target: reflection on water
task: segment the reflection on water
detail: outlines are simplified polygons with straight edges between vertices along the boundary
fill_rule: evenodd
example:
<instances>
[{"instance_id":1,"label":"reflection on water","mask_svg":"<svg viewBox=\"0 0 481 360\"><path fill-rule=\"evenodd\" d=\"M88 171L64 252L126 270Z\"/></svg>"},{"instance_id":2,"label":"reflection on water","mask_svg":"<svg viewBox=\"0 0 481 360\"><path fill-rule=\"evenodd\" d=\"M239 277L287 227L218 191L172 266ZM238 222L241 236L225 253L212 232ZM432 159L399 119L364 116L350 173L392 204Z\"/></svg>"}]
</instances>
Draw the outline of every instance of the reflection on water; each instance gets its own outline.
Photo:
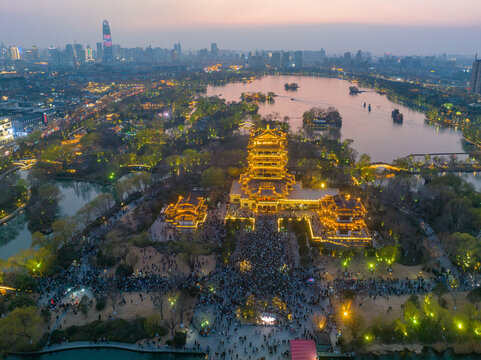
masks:
<instances>
[{"instance_id":1,"label":"reflection on water","mask_svg":"<svg viewBox=\"0 0 481 360\"><path fill-rule=\"evenodd\" d=\"M20 249L22 249L30 247L30 233L27 227L27 223L26 217L24 213L18 215L14 218L8 222L0 225L0 258L4 259L8 258L8 254L12 254L16 253Z\"/></svg>"},{"instance_id":2,"label":"reflection on water","mask_svg":"<svg viewBox=\"0 0 481 360\"><path fill-rule=\"evenodd\" d=\"M479 173L462 173L458 175L460 176L466 181L474 186L476 191L481 192L481 174Z\"/></svg>"},{"instance_id":3,"label":"reflection on water","mask_svg":"<svg viewBox=\"0 0 481 360\"><path fill-rule=\"evenodd\" d=\"M59 204L61 210L62 216L73 216L84 204L89 202L102 192L109 192L111 188L101 185L87 182L69 181L57 181L56 184L59 188L62 194L62 197Z\"/></svg>"},{"instance_id":4,"label":"reflection on water","mask_svg":"<svg viewBox=\"0 0 481 360\"><path fill-rule=\"evenodd\" d=\"M426 124L424 114L392 102L384 95L377 94L370 89L361 89L367 91L357 95L349 95L349 86L353 85L345 80L311 77L289 76L268 76L249 83L231 83L221 87L207 86L207 96L220 95L228 101L238 101L242 92L260 91L266 93L273 90L278 96L273 104L264 103L259 105L260 114L265 115L277 113L280 119L287 115L290 119L291 129L296 132L302 125L302 114L307 110L315 106L325 107L332 106L338 109L343 119L341 134L343 139L349 138L354 140L353 147L360 153L366 153L371 155L373 161L391 161L399 157L415 153L458 152L462 152L461 134L453 129L445 129ZM404 115L404 120L402 125L393 124L391 113L394 108L398 108ZM300 86L297 91L286 91L283 86L287 82L296 82ZM363 107L364 102L372 105L372 113Z\"/></svg>"},{"instance_id":5,"label":"reflection on water","mask_svg":"<svg viewBox=\"0 0 481 360\"><path fill-rule=\"evenodd\" d=\"M84 182L61 180L54 183L59 187L61 194L61 198L59 202L60 216L65 217L74 215L83 205L92 200L98 195L103 192L107 192L111 191L109 187L91 183ZM30 247L31 243L31 234L27 227L28 223L25 214L23 213L18 215L13 219L6 223L0 226L0 259L7 259L19 251ZM26 178L25 172L21 172L21 177Z\"/></svg>"}]
</instances>

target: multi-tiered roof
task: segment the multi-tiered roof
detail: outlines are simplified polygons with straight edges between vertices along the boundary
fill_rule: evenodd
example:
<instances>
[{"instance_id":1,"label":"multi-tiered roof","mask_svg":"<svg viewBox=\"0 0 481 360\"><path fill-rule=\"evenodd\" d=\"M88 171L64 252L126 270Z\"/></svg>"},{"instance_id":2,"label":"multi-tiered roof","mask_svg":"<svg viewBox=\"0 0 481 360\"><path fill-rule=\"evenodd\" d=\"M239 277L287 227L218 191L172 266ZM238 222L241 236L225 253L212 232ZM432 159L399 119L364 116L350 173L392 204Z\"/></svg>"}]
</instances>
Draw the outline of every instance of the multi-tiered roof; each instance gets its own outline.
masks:
<instances>
[{"instance_id":1,"label":"multi-tiered roof","mask_svg":"<svg viewBox=\"0 0 481 360\"><path fill-rule=\"evenodd\" d=\"M274 199L287 196L295 183L294 176L287 172L287 141L285 133L277 129L271 129L268 125L265 130L259 130L251 132L248 148L249 152L248 159L248 171L240 177L239 182L242 186L242 190L251 197L275 200Z\"/></svg>"}]
</instances>

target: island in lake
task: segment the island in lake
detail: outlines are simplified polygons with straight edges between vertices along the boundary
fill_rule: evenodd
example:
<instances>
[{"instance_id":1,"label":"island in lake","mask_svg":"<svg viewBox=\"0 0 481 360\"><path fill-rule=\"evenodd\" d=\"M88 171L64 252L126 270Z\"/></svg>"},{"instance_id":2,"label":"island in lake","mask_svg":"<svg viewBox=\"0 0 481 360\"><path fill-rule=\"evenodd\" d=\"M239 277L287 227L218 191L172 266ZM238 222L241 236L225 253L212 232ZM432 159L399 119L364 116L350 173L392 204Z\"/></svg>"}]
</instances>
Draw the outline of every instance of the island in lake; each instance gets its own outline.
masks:
<instances>
[{"instance_id":1,"label":"island in lake","mask_svg":"<svg viewBox=\"0 0 481 360\"><path fill-rule=\"evenodd\" d=\"M240 97L242 101L249 102L257 102L266 103L264 102L272 103L276 100L273 99L277 96L274 92L268 92L267 94L260 92L249 92L245 93L243 92Z\"/></svg>"}]
</instances>

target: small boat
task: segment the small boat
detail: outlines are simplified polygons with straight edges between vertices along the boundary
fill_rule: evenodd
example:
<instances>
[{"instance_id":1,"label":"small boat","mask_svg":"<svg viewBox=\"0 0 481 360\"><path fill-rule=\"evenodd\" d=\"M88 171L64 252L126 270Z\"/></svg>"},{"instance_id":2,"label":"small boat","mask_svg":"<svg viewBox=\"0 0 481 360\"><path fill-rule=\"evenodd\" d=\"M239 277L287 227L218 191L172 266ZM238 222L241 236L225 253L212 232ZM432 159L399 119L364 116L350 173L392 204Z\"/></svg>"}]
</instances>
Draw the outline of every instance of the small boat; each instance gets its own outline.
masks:
<instances>
[{"instance_id":1,"label":"small boat","mask_svg":"<svg viewBox=\"0 0 481 360\"><path fill-rule=\"evenodd\" d=\"M368 107L368 111L371 112L371 104L369 104Z\"/></svg>"},{"instance_id":2,"label":"small boat","mask_svg":"<svg viewBox=\"0 0 481 360\"><path fill-rule=\"evenodd\" d=\"M392 112L392 116L393 122L401 124L403 121L403 115L404 114L400 113L399 109L394 109Z\"/></svg>"},{"instance_id":3,"label":"small boat","mask_svg":"<svg viewBox=\"0 0 481 360\"><path fill-rule=\"evenodd\" d=\"M297 90L299 86L298 85L297 83L286 83L284 84L285 90Z\"/></svg>"}]
</instances>

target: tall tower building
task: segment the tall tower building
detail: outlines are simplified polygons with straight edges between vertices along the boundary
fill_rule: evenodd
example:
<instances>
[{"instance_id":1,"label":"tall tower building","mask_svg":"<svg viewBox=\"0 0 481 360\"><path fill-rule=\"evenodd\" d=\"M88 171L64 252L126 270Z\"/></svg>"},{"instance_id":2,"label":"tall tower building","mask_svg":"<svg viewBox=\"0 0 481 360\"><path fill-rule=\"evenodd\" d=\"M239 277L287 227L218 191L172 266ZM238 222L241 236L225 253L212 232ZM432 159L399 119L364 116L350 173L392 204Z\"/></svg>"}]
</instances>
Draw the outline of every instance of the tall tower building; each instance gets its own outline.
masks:
<instances>
[{"instance_id":1,"label":"tall tower building","mask_svg":"<svg viewBox=\"0 0 481 360\"><path fill-rule=\"evenodd\" d=\"M0 45L0 59L7 59L8 57L8 50L6 46L4 45L3 40Z\"/></svg>"},{"instance_id":2,"label":"tall tower building","mask_svg":"<svg viewBox=\"0 0 481 360\"><path fill-rule=\"evenodd\" d=\"M291 63L290 54L289 52L283 52L282 55L282 61L281 66L285 68L290 67Z\"/></svg>"},{"instance_id":3,"label":"tall tower building","mask_svg":"<svg viewBox=\"0 0 481 360\"><path fill-rule=\"evenodd\" d=\"M109 24L107 20L105 20L104 19L102 28L103 30L103 58L105 62L109 62L113 60L113 56L112 41L110 28Z\"/></svg>"},{"instance_id":4,"label":"tall tower building","mask_svg":"<svg viewBox=\"0 0 481 360\"><path fill-rule=\"evenodd\" d=\"M294 64L296 68L302 68L303 66L303 62L302 51L296 51L294 54Z\"/></svg>"},{"instance_id":5,"label":"tall tower building","mask_svg":"<svg viewBox=\"0 0 481 360\"><path fill-rule=\"evenodd\" d=\"M90 46L91 45L87 45L86 50L86 61L93 61L93 55L92 50Z\"/></svg>"},{"instance_id":6,"label":"tall tower building","mask_svg":"<svg viewBox=\"0 0 481 360\"><path fill-rule=\"evenodd\" d=\"M481 94L481 60L477 60L477 54L476 57L472 67L472 72L470 86L470 91L474 93Z\"/></svg>"},{"instance_id":7,"label":"tall tower building","mask_svg":"<svg viewBox=\"0 0 481 360\"><path fill-rule=\"evenodd\" d=\"M215 57L214 58L218 56L218 48L216 43L211 43L211 57Z\"/></svg>"},{"instance_id":8,"label":"tall tower building","mask_svg":"<svg viewBox=\"0 0 481 360\"><path fill-rule=\"evenodd\" d=\"M99 41L96 45L97 49L96 58L97 61L99 61L103 59L103 49L101 41L100 43Z\"/></svg>"},{"instance_id":9,"label":"tall tower building","mask_svg":"<svg viewBox=\"0 0 481 360\"><path fill-rule=\"evenodd\" d=\"M31 49L32 59L35 61L39 60L38 59L38 49L34 44Z\"/></svg>"},{"instance_id":10,"label":"tall tower building","mask_svg":"<svg viewBox=\"0 0 481 360\"><path fill-rule=\"evenodd\" d=\"M19 48L14 46L12 46L9 48L10 52L10 56L11 60L20 60L20 55Z\"/></svg>"}]
</instances>

